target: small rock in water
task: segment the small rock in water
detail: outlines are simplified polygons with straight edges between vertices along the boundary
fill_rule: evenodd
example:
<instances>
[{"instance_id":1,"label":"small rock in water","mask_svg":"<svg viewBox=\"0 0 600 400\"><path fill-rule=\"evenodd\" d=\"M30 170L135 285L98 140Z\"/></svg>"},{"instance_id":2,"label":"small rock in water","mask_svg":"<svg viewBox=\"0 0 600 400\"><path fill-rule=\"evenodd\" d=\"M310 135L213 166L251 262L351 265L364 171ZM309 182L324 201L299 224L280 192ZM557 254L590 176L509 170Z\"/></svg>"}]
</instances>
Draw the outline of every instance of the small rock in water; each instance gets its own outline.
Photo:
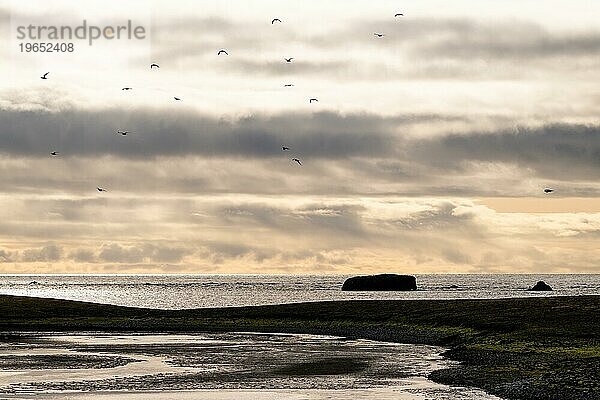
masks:
<instances>
[{"instance_id":1,"label":"small rock in water","mask_svg":"<svg viewBox=\"0 0 600 400\"><path fill-rule=\"evenodd\" d=\"M534 286L531 288L527 290L531 291L552 291L553 289L547 284L543 281L538 281L535 286Z\"/></svg>"}]
</instances>

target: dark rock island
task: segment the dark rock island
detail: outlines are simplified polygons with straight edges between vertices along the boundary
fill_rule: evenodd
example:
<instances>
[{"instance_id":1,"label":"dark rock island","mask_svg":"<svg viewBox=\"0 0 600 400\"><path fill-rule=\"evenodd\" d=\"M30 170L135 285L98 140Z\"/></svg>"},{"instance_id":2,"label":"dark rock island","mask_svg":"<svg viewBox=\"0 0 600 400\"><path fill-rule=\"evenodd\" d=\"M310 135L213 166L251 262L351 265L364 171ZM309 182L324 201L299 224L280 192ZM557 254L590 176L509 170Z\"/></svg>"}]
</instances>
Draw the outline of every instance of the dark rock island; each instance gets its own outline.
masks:
<instances>
[{"instance_id":1,"label":"dark rock island","mask_svg":"<svg viewBox=\"0 0 600 400\"><path fill-rule=\"evenodd\" d=\"M534 286L531 288L527 290L531 291L552 291L553 289L547 284L543 281L538 281L535 286Z\"/></svg>"},{"instance_id":2,"label":"dark rock island","mask_svg":"<svg viewBox=\"0 0 600 400\"><path fill-rule=\"evenodd\" d=\"M387 274L379 274L381 275L360 276L348 278L344 283L342 287L342 291L408 291L417 290L416 279L414 276L407 275Z\"/></svg>"}]
</instances>

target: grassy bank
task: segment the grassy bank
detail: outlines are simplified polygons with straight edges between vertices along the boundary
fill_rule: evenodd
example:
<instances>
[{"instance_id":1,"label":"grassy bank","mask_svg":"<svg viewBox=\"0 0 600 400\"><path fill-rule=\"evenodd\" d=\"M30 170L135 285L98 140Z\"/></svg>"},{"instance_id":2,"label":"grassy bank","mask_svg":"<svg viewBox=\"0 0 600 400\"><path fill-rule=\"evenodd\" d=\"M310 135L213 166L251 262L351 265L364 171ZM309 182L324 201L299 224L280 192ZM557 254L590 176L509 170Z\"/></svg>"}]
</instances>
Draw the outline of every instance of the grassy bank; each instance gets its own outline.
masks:
<instances>
[{"instance_id":1,"label":"grassy bank","mask_svg":"<svg viewBox=\"0 0 600 400\"><path fill-rule=\"evenodd\" d=\"M410 301L357 301L310 303L239 308L182 310L175 311L130 308L69 301L6 296L0 296L0 330L15 333L19 331L146 331L151 332L230 331L317 333L411 343L437 344L451 347L446 356L463 362L458 367L434 372L430 378L442 383L476 386L505 398L516 399L600 399L600 297L592 296L486 300ZM4 340L10 340L10 336L5 334Z\"/></svg>"}]
</instances>

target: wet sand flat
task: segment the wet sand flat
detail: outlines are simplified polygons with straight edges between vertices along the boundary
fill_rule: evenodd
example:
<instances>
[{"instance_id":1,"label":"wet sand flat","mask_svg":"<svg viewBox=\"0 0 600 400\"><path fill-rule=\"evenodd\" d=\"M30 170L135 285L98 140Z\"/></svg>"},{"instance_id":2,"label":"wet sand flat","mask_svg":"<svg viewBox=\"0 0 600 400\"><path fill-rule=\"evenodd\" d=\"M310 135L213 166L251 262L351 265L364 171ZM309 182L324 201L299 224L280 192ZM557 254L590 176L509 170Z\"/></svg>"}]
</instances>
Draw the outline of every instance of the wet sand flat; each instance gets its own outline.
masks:
<instances>
[{"instance_id":1,"label":"wet sand flat","mask_svg":"<svg viewBox=\"0 0 600 400\"><path fill-rule=\"evenodd\" d=\"M13 369L4 368L0 373L0 394L7 399L206 399L437 399L494 399L480 391L449 387L431 382L425 378L432 371L447 365L438 354L444 349L435 346L395 344L368 340L350 340L334 336L234 333L185 335L80 333L74 334L26 335L0 346L0 359L12 356L18 361L27 356L27 362L15 364ZM76 360L86 360L77 367Z\"/></svg>"}]
</instances>

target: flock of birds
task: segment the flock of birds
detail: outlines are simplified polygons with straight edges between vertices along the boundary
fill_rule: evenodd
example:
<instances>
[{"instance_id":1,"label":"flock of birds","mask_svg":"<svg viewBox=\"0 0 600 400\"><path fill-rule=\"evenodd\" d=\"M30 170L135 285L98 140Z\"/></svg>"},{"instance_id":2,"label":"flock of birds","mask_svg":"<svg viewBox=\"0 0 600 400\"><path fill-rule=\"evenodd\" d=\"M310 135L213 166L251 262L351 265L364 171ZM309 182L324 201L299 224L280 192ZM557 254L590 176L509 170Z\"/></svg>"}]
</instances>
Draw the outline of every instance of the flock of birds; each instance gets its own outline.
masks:
<instances>
[{"instance_id":1,"label":"flock of birds","mask_svg":"<svg viewBox=\"0 0 600 400\"><path fill-rule=\"evenodd\" d=\"M217 52L217 56L221 56L223 55L228 56L229 54L226 49L221 49ZM130 131L122 130L117 130L116 134L123 136L127 136ZM296 163L300 166L302 166L302 162L298 157L294 157L290 160ZM542 190L546 194L550 194L554 192L554 189L547 187ZM160 66L156 63L150 63L150 69L160 69ZM282 23L282 20L278 18L273 18L270 24ZM292 151L290 147L283 145L281 148L283 152L287 152ZM287 57L283 59L287 63L292 63L295 57ZM40 78L47 81L50 72L45 72ZM374 36L378 38L382 38L386 35L383 33L375 32ZM318 98L309 98L309 104L319 102ZM102 192L107 192L107 189L100 187L96 187L97 191ZM123 87L121 91L130 91L134 89L131 87ZM61 153L57 151L53 151L49 154L52 156L57 156ZM404 16L404 13L396 13L394 16L395 18ZM175 96L172 98L176 101L180 101L182 100L179 96ZM293 87L295 84L288 83L283 85L286 87Z\"/></svg>"}]
</instances>

